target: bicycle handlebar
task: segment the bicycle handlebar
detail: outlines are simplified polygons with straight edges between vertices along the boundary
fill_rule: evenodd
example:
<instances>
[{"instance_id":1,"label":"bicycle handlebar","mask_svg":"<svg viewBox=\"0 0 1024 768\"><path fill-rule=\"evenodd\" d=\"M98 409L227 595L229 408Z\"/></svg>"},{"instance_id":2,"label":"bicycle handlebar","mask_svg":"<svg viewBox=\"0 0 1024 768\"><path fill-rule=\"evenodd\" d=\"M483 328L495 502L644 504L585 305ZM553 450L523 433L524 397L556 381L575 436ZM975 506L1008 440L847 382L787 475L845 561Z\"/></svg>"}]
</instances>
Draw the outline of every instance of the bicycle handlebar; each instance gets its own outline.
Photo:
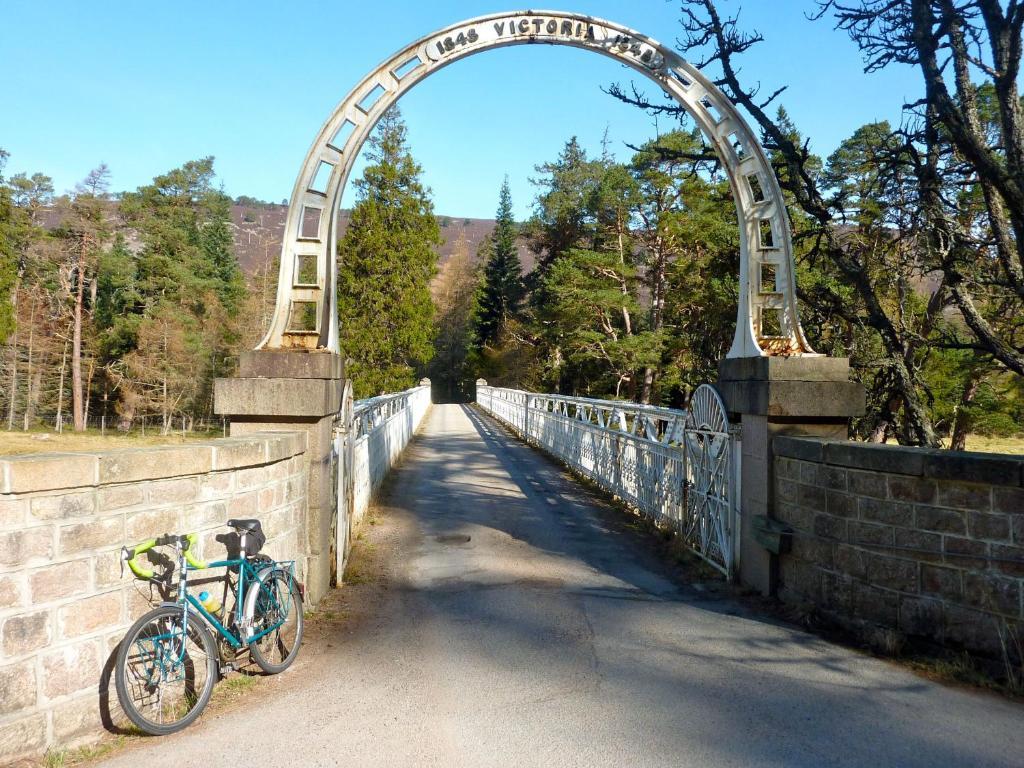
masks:
<instances>
[{"instance_id":1,"label":"bicycle handlebar","mask_svg":"<svg viewBox=\"0 0 1024 768\"><path fill-rule=\"evenodd\" d=\"M168 534L143 542L133 547L123 547L122 552L122 557L127 563L131 571L140 579L147 580L154 578L154 571L144 566L138 561L138 557L151 549L161 546L174 545L180 545L184 554L186 562L194 569L200 570L208 567L206 563L193 556L192 550L197 540L197 533L189 533L184 535Z\"/></svg>"}]
</instances>

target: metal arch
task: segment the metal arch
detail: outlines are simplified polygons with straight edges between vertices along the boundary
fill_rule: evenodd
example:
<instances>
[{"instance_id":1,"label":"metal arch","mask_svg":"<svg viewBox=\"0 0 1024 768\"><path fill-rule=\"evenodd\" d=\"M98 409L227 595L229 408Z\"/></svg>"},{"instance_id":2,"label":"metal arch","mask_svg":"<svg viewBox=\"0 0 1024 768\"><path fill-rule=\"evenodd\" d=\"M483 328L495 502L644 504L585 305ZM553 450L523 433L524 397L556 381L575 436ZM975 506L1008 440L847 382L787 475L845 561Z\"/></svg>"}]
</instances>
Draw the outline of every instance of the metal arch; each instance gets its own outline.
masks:
<instances>
[{"instance_id":1,"label":"metal arch","mask_svg":"<svg viewBox=\"0 0 1024 768\"><path fill-rule=\"evenodd\" d=\"M711 81L671 50L651 38L617 24L586 15L554 11L517 11L486 15L455 24L412 43L379 65L337 106L316 137L293 188L282 247L276 308L270 329L257 349L320 348L338 351L336 285L338 212L341 196L358 153L382 114L413 86L432 73L460 59L492 48L535 43L573 46L606 55L643 74L658 85L691 115L716 151L729 178L740 223L740 295L735 336L727 357L813 354L799 323L789 222L779 184L759 142L735 107Z\"/></svg>"}]
</instances>

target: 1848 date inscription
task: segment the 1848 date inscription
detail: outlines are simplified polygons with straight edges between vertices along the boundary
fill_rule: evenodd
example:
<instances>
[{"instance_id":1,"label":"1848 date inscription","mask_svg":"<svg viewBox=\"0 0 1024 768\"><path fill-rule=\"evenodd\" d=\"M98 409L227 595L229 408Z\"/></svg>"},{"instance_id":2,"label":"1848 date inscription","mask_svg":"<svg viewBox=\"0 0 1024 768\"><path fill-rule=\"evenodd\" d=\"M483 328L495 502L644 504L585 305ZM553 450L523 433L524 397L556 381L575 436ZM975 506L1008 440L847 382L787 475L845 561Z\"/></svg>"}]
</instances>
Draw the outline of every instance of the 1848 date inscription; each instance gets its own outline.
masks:
<instances>
[{"instance_id":1,"label":"1848 date inscription","mask_svg":"<svg viewBox=\"0 0 1024 768\"><path fill-rule=\"evenodd\" d=\"M465 31L461 31L455 36L450 35L436 42L435 44L439 53L443 55L465 45L475 43L479 40L479 36L475 28L472 27Z\"/></svg>"}]
</instances>

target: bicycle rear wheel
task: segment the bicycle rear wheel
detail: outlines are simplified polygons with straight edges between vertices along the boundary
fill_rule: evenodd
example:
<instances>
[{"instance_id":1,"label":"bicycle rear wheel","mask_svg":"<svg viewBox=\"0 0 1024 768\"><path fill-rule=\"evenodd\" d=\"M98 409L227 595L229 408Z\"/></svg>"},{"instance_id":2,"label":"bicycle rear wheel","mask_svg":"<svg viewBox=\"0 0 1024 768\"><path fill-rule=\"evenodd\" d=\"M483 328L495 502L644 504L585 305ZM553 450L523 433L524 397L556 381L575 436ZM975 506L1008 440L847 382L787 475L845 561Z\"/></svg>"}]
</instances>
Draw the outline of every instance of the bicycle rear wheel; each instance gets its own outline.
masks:
<instances>
[{"instance_id":1,"label":"bicycle rear wheel","mask_svg":"<svg viewBox=\"0 0 1024 768\"><path fill-rule=\"evenodd\" d=\"M256 664L267 673L276 674L288 668L296 657L301 643L304 627L302 599L297 586L290 573L279 568L260 574L257 582L252 585L250 594L246 596L246 615L252 617L253 634L260 636L249 645L251 655Z\"/></svg>"},{"instance_id":2,"label":"bicycle rear wheel","mask_svg":"<svg viewBox=\"0 0 1024 768\"><path fill-rule=\"evenodd\" d=\"M123 639L117 655L115 680L118 699L126 715L140 729L151 735L166 735L183 729L196 719L209 701L217 675L217 650L213 639L199 617L191 616L184 628L182 607L162 606L147 613L134 623Z\"/></svg>"}]
</instances>

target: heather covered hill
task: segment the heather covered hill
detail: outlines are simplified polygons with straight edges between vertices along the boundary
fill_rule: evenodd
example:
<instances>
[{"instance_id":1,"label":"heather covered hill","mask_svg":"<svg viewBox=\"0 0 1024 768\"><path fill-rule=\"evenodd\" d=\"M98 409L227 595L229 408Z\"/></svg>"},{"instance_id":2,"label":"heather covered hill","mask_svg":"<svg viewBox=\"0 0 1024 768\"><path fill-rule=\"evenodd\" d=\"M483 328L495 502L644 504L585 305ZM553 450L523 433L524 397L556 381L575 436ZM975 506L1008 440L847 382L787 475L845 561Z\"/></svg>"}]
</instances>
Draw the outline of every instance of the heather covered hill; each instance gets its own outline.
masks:
<instances>
[{"instance_id":1,"label":"heather covered hill","mask_svg":"<svg viewBox=\"0 0 1024 768\"><path fill-rule=\"evenodd\" d=\"M250 275L262 270L267 263L279 257L284 226L288 207L280 204L266 204L240 197L232 207L231 214L236 254L243 271ZM442 270L453 254L457 242L463 237L471 259L475 265L479 246L494 229L495 223L493 219L481 219L452 216L437 216L443 242L438 250L438 269ZM535 263L535 256L521 239L518 245L520 258L526 272L532 270ZM348 223L349 211L343 209L341 217L343 231Z\"/></svg>"}]
</instances>

